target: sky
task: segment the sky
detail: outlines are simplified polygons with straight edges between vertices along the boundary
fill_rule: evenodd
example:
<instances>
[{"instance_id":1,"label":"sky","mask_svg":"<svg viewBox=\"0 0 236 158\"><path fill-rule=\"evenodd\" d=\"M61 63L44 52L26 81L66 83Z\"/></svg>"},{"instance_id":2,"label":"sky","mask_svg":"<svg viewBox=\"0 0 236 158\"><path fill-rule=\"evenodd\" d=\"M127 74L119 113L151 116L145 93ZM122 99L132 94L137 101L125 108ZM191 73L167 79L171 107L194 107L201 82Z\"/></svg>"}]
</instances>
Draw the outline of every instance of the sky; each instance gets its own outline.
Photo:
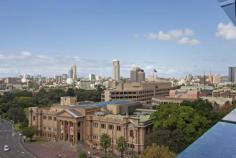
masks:
<instances>
[{"instance_id":1,"label":"sky","mask_svg":"<svg viewBox=\"0 0 236 158\"><path fill-rule=\"evenodd\" d=\"M158 75L162 77L181 77L190 74L196 75L206 73L227 74L228 66L232 66L236 65L235 61L236 55L236 29L232 24L229 19L220 7L217 0L115 0L41 0L37 1L27 0L2 0L0 3L0 77L13 76L24 74L53 76L58 74L67 73L72 64L77 64L78 76L83 77L91 73L104 76L111 76L112 70L112 60L116 59L120 60L121 68L121 76L128 77L130 71L134 66L138 66L144 69L147 76L152 74L153 68L157 69Z\"/></svg>"}]
</instances>

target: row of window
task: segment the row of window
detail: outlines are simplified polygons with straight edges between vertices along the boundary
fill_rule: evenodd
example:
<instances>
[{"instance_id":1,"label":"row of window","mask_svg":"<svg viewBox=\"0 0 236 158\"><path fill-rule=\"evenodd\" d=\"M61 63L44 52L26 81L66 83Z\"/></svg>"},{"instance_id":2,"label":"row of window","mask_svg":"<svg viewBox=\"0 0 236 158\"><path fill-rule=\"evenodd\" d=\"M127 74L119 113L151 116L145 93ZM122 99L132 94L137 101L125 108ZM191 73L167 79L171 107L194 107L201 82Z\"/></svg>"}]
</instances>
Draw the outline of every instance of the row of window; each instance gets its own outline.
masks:
<instances>
[{"instance_id":1,"label":"row of window","mask_svg":"<svg viewBox=\"0 0 236 158\"><path fill-rule=\"evenodd\" d=\"M113 130L114 129L114 125L108 125L108 128L109 130ZM106 127L107 125L102 123L100 125L102 129L106 129ZM98 128L99 124L98 126L98 123L93 123L93 127ZM116 126L116 130L119 131L121 131L121 126Z\"/></svg>"}]
</instances>

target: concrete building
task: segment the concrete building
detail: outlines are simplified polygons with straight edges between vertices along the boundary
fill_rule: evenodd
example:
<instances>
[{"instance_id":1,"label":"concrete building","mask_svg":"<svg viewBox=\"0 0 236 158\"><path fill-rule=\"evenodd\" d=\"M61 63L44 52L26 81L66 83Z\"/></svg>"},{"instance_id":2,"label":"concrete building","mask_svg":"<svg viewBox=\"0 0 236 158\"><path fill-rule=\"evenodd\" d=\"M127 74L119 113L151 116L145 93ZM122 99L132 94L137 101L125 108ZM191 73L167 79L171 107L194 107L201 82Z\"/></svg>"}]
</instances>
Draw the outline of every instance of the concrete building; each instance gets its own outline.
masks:
<instances>
[{"instance_id":1,"label":"concrete building","mask_svg":"<svg viewBox=\"0 0 236 158\"><path fill-rule=\"evenodd\" d=\"M96 79L96 75L94 74L89 74L89 80L91 81L95 81Z\"/></svg>"},{"instance_id":2,"label":"concrete building","mask_svg":"<svg viewBox=\"0 0 236 158\"><path fill-rule=\"evenodd\" d=\"M224 87L217 89L213 90L212 95L214 97L219 97L228 98L232 98L233 101L236 100L236 90L228 87Z\"/></svg>"},{"instance_id":3,"label":"concrete building","mask_svg":"<svg viewBox=\"0 0 236 158\"><path fill-rule=\"evenodd\" d=\"M115 88L106 90L105 90L103 95L102 93L102 99L103 101L120 100L131 100L141 102L147 104L151 103L152 98L156 96L166 96L169 94L169 90L173 87L171 87L171 82L128 82L126 83L121 83L117 84Z\"/></svg>"},{"instance_id":4,"label":"concrete building","mask_svg":"<svg viewBox=\"0 0 236 158\"><path fill-rule=\"evenodd\" d=\"M118 82L120 81L120 62L119 61L115 59L115 60L112 61L112 79Z\"/></svg>"},{"instance_id":5,"label":"concrete building","mask_svg":"<svg viewBox=\"0 0 236 158\"><path fill-rule=\"evenodd\" d=\"M65 98L61 98L61 104L52 106L47 108L30 107L28 116L29 120L29 127L36 127L39 131L37 136L55 141L63 142L66 144L75 146L79 143L87 143L90 147L100 149L100 138L102 134L107 133L111 139L112 145L111 150L116 153L116 140L121 136L125 138L128 144L129 150L134 152L139 153L143 151L145 147L145 139L147 135L151 132L153 126L150 117L151 113L155 111L141 108L143 106L139 103L128 101L117 101L97 103L84 104L80 103L75 103L75 98L67 97Z\"/></svg>"},{"instance_id":6,"label":"concrete building","mask_svg":"<svg viewBox=\"0 0 236 158\"><path fill-rule=\"evenodd\" d=\"M145 74L144 70L139 68L140 67L134 67L130 72L130 78L131 82L141 82L145 81Z\"/></svg>"},{"instance_id":7,"label":"concrete building","mask_svg":"<svg viewBox=\"0 0 236 158\"><path fill-rule=\"evenodd\" d=\"M184 101L193 101L199 98L199 91L195 90L188 90L178 89L176 90L170 90L169 92L169 96L161 97L153 97L152 100L152 105L154 106L162 104L169 104L171 103L180 104Z\"/></svg>"},{"instance_id":8,"label":"concrete building","mask_svg":"<svg viewBox=\"0 0 236 158\"><path fill-rule=\"evenodd\" d=\"M229 67L228 77L229 81L230 82L235 83L236 79L236 67Z\"/></svg>"},{"instance_id":9,"label":"concrete building","mask_svg":"<svg viewBox=\"0 0 236 158\"><path fill-rule=\"evenodd\" d=\"M69 78L72 78L73 81L77 81L77 66L75 65L73 65L69 71Z\"/></svg>"}]
</instances>

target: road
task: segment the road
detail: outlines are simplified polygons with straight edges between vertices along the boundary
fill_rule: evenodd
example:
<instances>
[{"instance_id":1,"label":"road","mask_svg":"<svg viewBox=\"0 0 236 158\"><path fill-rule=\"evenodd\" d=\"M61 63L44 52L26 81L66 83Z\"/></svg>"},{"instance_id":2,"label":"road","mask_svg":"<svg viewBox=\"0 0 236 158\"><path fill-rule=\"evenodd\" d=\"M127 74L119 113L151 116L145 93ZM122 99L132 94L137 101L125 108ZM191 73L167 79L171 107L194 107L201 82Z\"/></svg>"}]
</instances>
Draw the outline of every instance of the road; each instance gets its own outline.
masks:
<instances>
[{"instance_id":1,"label":"road","mask_svg":"<svg viewBox=\"0 0 236 158\"><path fill-rule=\"evenodd\" d=\"M19 134L13 132L13 129L11 123L8 122L8 121L0 119L0 158L33 158L23 147L20 143L20 138ZM3 151L3 147L4 145L8 145L10 149L9 151Z\"/></svg>"}]
</instances>

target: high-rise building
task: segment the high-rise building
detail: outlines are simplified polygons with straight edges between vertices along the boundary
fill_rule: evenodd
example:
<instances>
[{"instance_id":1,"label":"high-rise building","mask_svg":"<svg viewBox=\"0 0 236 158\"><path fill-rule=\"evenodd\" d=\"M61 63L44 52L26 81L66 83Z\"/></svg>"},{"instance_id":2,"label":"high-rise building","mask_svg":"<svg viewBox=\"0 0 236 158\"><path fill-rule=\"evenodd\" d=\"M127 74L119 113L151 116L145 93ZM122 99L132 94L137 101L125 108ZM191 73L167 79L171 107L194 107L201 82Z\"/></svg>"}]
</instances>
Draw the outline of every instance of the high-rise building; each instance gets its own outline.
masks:
<instances>
[{"instance_id":1,"label":"high-rise building","mask_svg":"<svg viewBox=\"0 0 236 158\"><path fill-rule=\"evenodd\" d=\"M235 82L236 80L236 67L229 67L228 78L229 82Z\"/></svg>"},{"instance_id":2,"label":"high-rise building","mask_svg":"<svg viewBox=\"0 0 236 158\"><path fill-rule=\"evenodd\" d=\"M234 24L236 25L236 0L218 0L221 6L225 12Z\"/></svg>"},{"instance_id":3,"label":"high-rise building","mask_svg":"<svg viewBox=\"0 0 236 158\"><path fill-rule=\"evenodd\" d=\"M130 78L131 82L140 82L145 81L145 74L144 70L139 68L140 67L137 67L133 68L130 72Z\"/></svg>"},{"instance_id":4,"label":"high-rise building","mask_svg":"<svg viewBox=\"0 0 236 158\"><path fill-rule=\"evenodd\" d=\"M91 81L95 81L96 79L96 75L94 74L89 74L89 80Z\"/></svg>"},{"instance_id":5,"label":"high-rise building","mask_svg":"<svg viewBox=\"0 0 236 158\"><path fill-rule=\"evenodd\" d=\"M72 78L73 81L77 81L77 66L75 65L73 65L69 71L69 78Z\"/></svg>"},{"instance_id":6,"label":"high-rise building","mask_svg":"<svg viewBox=\"0 0 236 158\"><path fill-rule=\"evenodd\" d=\"M119 61L115 59L115 60L112 61L112 79L116 81L120 81L120 62Z\"/></svg>"}]
</instances>

